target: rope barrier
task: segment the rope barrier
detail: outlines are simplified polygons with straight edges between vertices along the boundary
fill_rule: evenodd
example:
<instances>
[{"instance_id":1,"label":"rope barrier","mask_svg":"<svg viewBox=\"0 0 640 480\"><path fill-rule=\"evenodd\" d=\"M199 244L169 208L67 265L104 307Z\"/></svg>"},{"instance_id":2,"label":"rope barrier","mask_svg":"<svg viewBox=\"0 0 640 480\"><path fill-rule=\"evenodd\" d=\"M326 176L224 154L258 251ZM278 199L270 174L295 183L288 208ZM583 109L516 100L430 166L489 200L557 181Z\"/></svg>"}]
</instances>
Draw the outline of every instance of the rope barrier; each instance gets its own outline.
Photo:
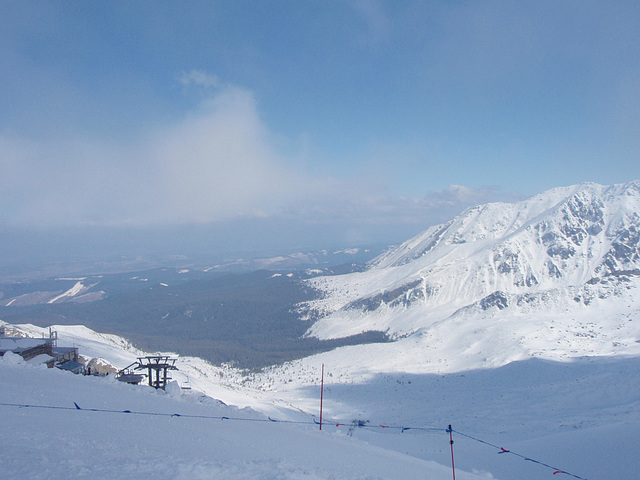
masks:
<instances>
[{"instance_id":1,"label":"rope barrier","mask_svg":"<svg viewBox=\"0 0 640 480\"><path fill-rule=\"evenodd\" d=\"M347 427L351 428L356 427L364 429L396 430L399 430L401 434L409 430L415 430L425 432L429 431L436 432L442 432L447 430L440 427L410 426L403 426L379 424L375 424L371 425L362 421L356 421L349 423L342 423L339 421L327 421L323 420L322 425L333 425L337 428L342 427ZM313 421L317 426L320 423L314 417Z\"/></svg>"},{"instance_id":2,"label":"rope barrier","mask_svg":"<svg viewBox=\"0 0 640 480\"><path fill-rule=\"evenodd\" d=\"M110 409L84 408L73 402L74 406L60 406L8 403L0 403L0 406L10 407L74 411L93 412L115 414L138 415L168 417L206 419L225 421L237 421L271 423L279 423L305 425L319 425L320 423L314 417L311 421L281 420L270 417L264 418L250 418L172 413L166 413ZM455 433L470 440L480 443L498 450L497 454L510 454L528 461L553 470L553 475L565 475L580 480L589 480L583 477L573 474L559 468L504 448L487 441L453 429L449 425L447 429L436 427L414 426L401 426L380 424L376 425L370 425L362 421L356 421L349 423L323 421L322 425L333 425L337 428L341 427L389 430L397 430L401 433L410 430L414 430L422 432L446 432L450 437L451 446L453 443L452 433Z\"/></svg>"},{"instance_id":3,"label":"rope barrier","mask_svg":"<svg viewBox=\"0 0 640 480\"><path fill-rule=\"evenodd\" d=\"M173 417L207 419L236 421L259 422L274 422L294 424L310 424L310 422L305 421L279 420L268 417L266 419L220 416L198 415L192 414L170 413L148 412L140 411L124 410L106 409L88 408L80 407L75 401L73 407L24 404L0 403L0 406L5 406L25 408L50 409L105 413L118 414L143 415L150 416Z\"/></svg>"},{"instance_id":4,"label":"rope barrier","mask_svg":"<svg viewBox=\"0 0 640 480\"><path fill-rule=\"evenodd\" d=\"M499 450L497 454L510 454L523 459L523 460L537 464L547 468L553 470L553 475L562 474L572 477L579 480L587 480L586 478L573 474L535 459L526 456L512 451L478 438L461 432L456 430L452 430L457 434L467 438L474 441L478 442Z\"/></svg>"},{"instance_id":5,"label":"rope barrier","mask_svg":"<svg viewBox=\"0 0 640 480\"><path fill-rule=\"evenodd\" d=\"M49 409L120 414L143 415L150 416L173 417L236 421L259 422L265 422L307 425L319 425L319 422L313 417L312 421L298 420L289 420L275 419L269 416L266 418L251 418L220 416L203 415L172 413L164 413L126 410L106 409L80 407L75 401L73 406L57 406L26 404L10 403L0 403L1 406L25 408ZM368 425L363 422L351 423L330 422L322 421L323 425L334 425L337 427L346 426L373 429L396 429L402 432L409 430L428 431L445 431L441 428L429 427L411 427L388 425Z\"/></svg>"}]
</instances>

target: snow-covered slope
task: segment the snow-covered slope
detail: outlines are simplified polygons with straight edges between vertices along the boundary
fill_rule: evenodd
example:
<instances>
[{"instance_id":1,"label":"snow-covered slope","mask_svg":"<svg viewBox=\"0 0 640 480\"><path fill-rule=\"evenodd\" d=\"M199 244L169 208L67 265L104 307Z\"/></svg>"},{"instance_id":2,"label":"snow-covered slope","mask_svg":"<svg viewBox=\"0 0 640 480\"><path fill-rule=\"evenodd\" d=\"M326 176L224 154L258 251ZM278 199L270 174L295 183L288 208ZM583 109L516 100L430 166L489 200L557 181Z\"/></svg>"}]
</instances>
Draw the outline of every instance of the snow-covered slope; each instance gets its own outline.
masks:
<instances>
[{"instance_id":1,"label":"snow-covered slope","mask_svg":"<svg viewBox=\"0 0 640 480\"><path fill-rule=\"evenodd\" d=\"M96 332L82 325L55 325L45 328L28 324L12 325L0 320L0 327L4 327L11 336L39 338L48 337L51 331L56 333L59 345L68 347L73 346L78 348L79 354L87 363L93 359L104 365L111 366L114 372L135 363L138 357L161 353L177 358L176 364L178 370L171 373L173 379L182 387L186 387L202 394L218 399L226 404L257 409L266 414L287 416L289 408L279 407L277 402L264 401L261 390L247 386L247 380L241 371L224 366L218 367L200 358L179 355L169 352L145 352L136 348L127 340L120 336Z\"/></svg>"},{"instance_id":2,"label":"snow-covered slope","mask_svg":"<svg viewBox=\"0 0 640 480\"><path fill-rule=\"evenodd\" d=\"M79 303L96 301L105 297L105 292L98 287L99 282L86 282L85 279L77 279L73 285L65 290L57 290L51 291L39 290L31 291L17 295L2 298L2 306L11 307L21 307L42 304L49 304L69 302ZM58 280L62 284L67 284L71 279L63 278Z\"/></svg>"},{"instance_id":3,"label":"snow-covered slope","mask_svg":"<svg viewBox=\"0 0 640 480\"><path fill-rule=\"evenodd\" d=\"M552 478L632 478L640 466L635 447L640 439L639 357L604 360L597 358L561 363L538 360L513 363L505 367L444 375L351 373L341 368L351 356L346 348L248 377L235 370L214 367L199 359L178 357L175 379L182 383L189 377L192 389L181 393L171 384L167 394L146 387L124 385L108 377L85 377L26 364L13 354L0 359L0 405L7 434L0 437L0 470L5 478L207 478L358 479L451 478L448 424L454 423L457 479L517 479L528 480L550 477L558 470L569 472ZM120 367L144 354L119 337L97 333L81 326L54 326L61 346L76 345L85 359L96 355ZM324 381L324 429L317 430L321 361L327 363ZM49 331L28 325L9 326L10 332L41 336ZM498 455L501 446L512 454ZM229 407L213 399L224 398ZM351 425L355 419L364 427Z\"/></svg>"},{"instance_id":4,"label":"snow-covered slope","mask_svg":"<svg viewBox=\"0 0 640 480\"><path fill-rule=\"evenodd\" d=\"M314 426L274 422L252 410L225 406L207 397L187 396L179 397L146 387L125 385L106 377L84 377L57 370L20 363L12 353L0 358L0 409L4 433L0 437L0 470L3 479L144 479L301 479L315 480L335 478L354 479L401 479L427 477L436 480L450 479L450 467L374 446L335 432L320 432ZM481 476L458 471L459 479L481 480Z\"/></svg>"},{"instance_id":5,"label":"snow-covered slope","mask_svg":"<svg viewBox=\"0 0 640 480\"><path fill-rule=\"evenodd\" d=\"M555 189L516 204L495 203L470 208L446 224L433 227L374 260L367 271L347 275L310 279L309 283L323 293L323 298L306 306L319 320L310 327L308 334L322 338L338 338L370 330L386 331L398 343L381 346L352 348L351 352L376 370L378 361L391 371L443 371L505 364L510 361L536 356L551 358L586 355L640 354L640 322L640 181L606 187L592 183ZM380 353L372 356L370 349Z\"/></svg>"}]
</instances>

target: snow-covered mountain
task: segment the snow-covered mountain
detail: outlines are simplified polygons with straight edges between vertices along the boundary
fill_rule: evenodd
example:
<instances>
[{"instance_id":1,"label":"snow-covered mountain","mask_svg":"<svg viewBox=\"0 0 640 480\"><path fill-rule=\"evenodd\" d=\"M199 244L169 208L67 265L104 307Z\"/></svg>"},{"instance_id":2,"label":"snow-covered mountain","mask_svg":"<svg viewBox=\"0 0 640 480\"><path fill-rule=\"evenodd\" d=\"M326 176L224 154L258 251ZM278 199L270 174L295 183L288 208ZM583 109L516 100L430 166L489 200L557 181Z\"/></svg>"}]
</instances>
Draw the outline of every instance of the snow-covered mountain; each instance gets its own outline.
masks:
<instances>
[{"instance_id":1,"label":"snow-covered mountain","mask_svg":"<svg viewBox=\"0 0 640 480\"><path fill-rule=\"evenodd\" d=\"M321 318L309 328L308 334L322 338L337 338L371 330L385 331L402 345L381 347L388 353L373 356L397 369L415 371L449 370L459 368L444 359L452 357L453 352L470 360L465 366L502 365L510 361L536 356L555 358L570 356L640 353L640 295L640 181L620 185L606 186L590 183L554 189L519 203L493 203L470 208L446 224L435 226L375 259L366 271L339 276L326 276L307 280L313 287L324 293L322 298L306 305L312 318Z\"/></svg>"}]
</instances>

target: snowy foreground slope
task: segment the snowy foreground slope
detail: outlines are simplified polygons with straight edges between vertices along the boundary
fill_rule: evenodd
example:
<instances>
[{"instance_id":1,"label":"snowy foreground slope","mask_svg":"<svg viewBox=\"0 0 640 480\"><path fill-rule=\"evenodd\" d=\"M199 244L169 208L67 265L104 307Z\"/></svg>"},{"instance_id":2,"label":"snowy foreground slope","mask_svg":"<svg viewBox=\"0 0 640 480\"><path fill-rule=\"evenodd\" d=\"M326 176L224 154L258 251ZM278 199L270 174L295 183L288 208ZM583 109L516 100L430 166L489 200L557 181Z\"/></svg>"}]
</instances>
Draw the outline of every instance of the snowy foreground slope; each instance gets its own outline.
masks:
<instances>
[{"instance_id":1,"label":"snowy foreground slope","mask_svg":"<svg viewBox=\"0 0 640 480\"><path fill-rule=\"evenodd\" d=\"M311 426L272 422L255 411L225 406L207 397L172 395L146 387L129 386L106 377L83 377L56 370L16 363L16 356L10 353L0 360L0 396L3 430L0 440L0 474L3 479L147 479L332 479L422 478L447 479L451 473L449 468L390 450L368 445L340 433L319 432ZM482 477L461 472L458 478L472 480Z\"/></svg>"},{"instance_id":2,"label":"snowy foreground slope","mask_svg":"<svg viewBox=\"0 0 640 480\"><path fill-rule=\"evenodd\" d=\"M451 478L449 437L445 430L450 422L454 428L457 479L500 479L581 478L585 479L634 478L640 467L640 385L638 357L586 358L562 363L533 359L494 369L471 370L447 375L382 374L367 378L348 377L326 364L323 432L317 430L320 365L309 359L308 371L292 366L275 369L248 382L236 370L222 370L198 359L178 357L176 380L182 384L187 378L194 389L180 393L173 383L166 394L143 386L128 386L107 377L84 377L21 362L17 356L0 357L0 404L4 433L0 438L0 469L3 478L23 478L286 479L340 479ZM60 344L75 344L85 356L99 356L120 368L142 353L117 336L99 334L81 326L56 326ZM23 324L15 330L39 336L46 330ZM223 398L244 408L223 404L213 398Z\"/></svg>"},{"instance_id":3,"label":"snowy foreground slope","mask_svg":"<svg viewBox=\"0 0 640 480\"><path fill-rule=\"evenodd\" d=\"M181 479L403 479L412 478L449 479L451 466L401 453L397 450L371 445L349 435L346 429L319 430L312 416L270 400L264 393L243 386L238 372L217 368L200 359L179 357L177 364L180 368L166 392L119 382L112 375L105 377L81 376L24 361L10 352L0 359L0 409L3 427L0 439L0 477L4 479ZM117 367L122 367L144 354L120 337L96 333L83 326L54 326L61 345L75 345L85 357L99 358ZM2 322L12 333L40 337L49 330L29 325L12 326ZM479 480L487 477L459 470L455 474L463 480ZM256 409L223 404L219 398L242 405L252 404ZM177 384L188 380L192 390L181 390ZM439 430L440 443L447 445L446 431ZM446 463L447 455L442 454L441 463Z\"/></svg>"}]
</instances>

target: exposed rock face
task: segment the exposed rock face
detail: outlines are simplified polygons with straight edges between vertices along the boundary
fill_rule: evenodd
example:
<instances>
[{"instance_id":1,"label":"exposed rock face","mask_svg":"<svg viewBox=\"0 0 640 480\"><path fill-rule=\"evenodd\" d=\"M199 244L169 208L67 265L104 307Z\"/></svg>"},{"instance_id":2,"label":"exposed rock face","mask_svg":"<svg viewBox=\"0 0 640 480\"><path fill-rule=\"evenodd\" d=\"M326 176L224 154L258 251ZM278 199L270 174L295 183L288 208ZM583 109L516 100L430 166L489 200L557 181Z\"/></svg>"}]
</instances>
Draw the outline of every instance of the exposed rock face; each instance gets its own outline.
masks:
<instances>
[{"instance_id":1,"label":"exposed rock face","mask_svg":"<svg viewBox=\"0 0 640 480\"><path fill-rule=\"evenodd\" d=\"M578 304L588 306L596 299L619 297L638 281L640 270L640 181L606 187L592 183L554 189L519 203L495 203L472 207L446 224L435 226L373 260L368 271L334 277L321 277L308 281L316 288L324 292L324 298L307 306L323 317L311 327L309 334L325 338L344 336L367 330L384 330L397 337L406 336L459 312L476 308L484 312L509 309L572 309Z\"/></svg>"}]
</instances>

